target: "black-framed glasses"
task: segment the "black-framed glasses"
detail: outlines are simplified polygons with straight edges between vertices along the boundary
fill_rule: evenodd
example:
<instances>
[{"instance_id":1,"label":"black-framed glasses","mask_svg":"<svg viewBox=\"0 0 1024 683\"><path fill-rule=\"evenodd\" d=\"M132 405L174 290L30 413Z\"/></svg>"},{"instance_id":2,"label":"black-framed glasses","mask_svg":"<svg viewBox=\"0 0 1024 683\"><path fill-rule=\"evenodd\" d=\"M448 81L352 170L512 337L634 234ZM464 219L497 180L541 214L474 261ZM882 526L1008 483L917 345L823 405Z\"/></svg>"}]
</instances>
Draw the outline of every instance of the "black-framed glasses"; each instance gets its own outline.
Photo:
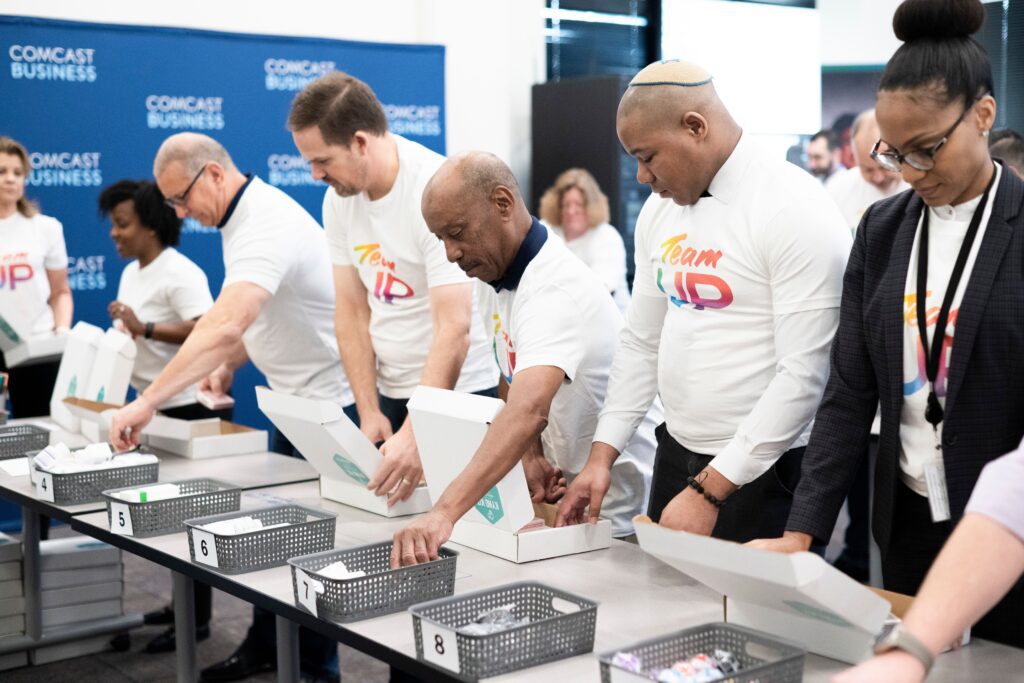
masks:
<instances>
[{"instance_id":1,"label":"black-framed glasses","mask_svg":"<svg viewBox=\"0 0 1024 683\"><path fill-rule=\"evenodd\" d=\"M196 175L192 180L184 191L177 196L165 198L164 202L168 206L173 209L180 207L184 207L186 204L190 193L195 185L207 168L208 164L204 164Z\"/></svg>"},{"instance_id":2,"label":"black-framed glasses","mask_svg":"<svg viewBox=\"0 0 1024 683\"><path fill-rule=\"evenodd\" d=\"M882 143L881 138L877 141L871 151L870 155L883 169L894 172L901 172L903 162L919 171L928 171L934 168L935 164L934 157L946 143L958 126L962 123L966 116L980 100L989 93L985 93L977 98L967 106L955 122L931 148L914 150L905 154L900 153L894 149L879 152L879 147Z\"/></svg>"}]
</instances>

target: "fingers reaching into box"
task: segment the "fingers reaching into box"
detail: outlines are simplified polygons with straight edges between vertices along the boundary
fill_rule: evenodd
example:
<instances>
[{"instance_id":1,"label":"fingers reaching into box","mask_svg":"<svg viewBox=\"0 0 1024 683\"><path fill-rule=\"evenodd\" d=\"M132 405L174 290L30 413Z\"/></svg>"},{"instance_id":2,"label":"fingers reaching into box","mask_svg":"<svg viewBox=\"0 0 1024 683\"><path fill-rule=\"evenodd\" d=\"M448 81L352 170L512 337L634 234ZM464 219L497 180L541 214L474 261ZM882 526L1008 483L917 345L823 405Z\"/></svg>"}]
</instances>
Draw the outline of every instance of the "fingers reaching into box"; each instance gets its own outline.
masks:
<instances>
[{"instance_id":1,"label":"fingers reaching into box","mask_svg":"<svg viewBox=\"0 0 1024 683\"><path fill-rule=\"evenodd\" d=\"M408 499L419 485L423 475L423 471L418 451L409 422L380 447L382 458L381 463L373 477L366 486L378 496L388 495L388 507Z\"/></svg>"},{"instance_id":2,"label":"fingers reaching into box","mask_svg":"<svg viewBox=\"0 0 1024 683\"><path fill-rule=\"evenodd\" d=\"M156 410L145 397L140 395L137 399L117 411L111 418L110 435L111 441L117 451L132 449L140 444L141 431L151 420Z\"/></svg>"},{"instance_id":3,"label":"fingers reaching into box","mask_svg":"<svg viewBox=\"0 0 1024 683\"><path fill-rule=\"evenodd\" d=\"M610 487L611 477L610 469L602 465L590 462L580 473L569 487L559 507L556 526L563 526L582 523L586 521L596 523L599 519L603 499Z\"/></svg>"},{"instance_id":4,"label":"fingers reaching into box","mask_svg":"<svg viewBox=\"0 0 1024 683\"><path fill-rule=\"evenodd\" d=\"M440 546L450 538L453 525L442 513L431 511L416 519L403 529L394 534L389 566L393 569L419 564L438 559Z\"/></svg>"},{"instance_id":5,"label":"fingers reaching into box","mask_svg":"<svg viewBox=\"0 0 1024 683\"><path fill-rule=\"evenodd\" d=\"M376 444L387 441L393 434L390 421L382 412L376 411L377 412L360 413L359 418L360 431L365 435L370 442Z\"/></svg>"}]
</instances>

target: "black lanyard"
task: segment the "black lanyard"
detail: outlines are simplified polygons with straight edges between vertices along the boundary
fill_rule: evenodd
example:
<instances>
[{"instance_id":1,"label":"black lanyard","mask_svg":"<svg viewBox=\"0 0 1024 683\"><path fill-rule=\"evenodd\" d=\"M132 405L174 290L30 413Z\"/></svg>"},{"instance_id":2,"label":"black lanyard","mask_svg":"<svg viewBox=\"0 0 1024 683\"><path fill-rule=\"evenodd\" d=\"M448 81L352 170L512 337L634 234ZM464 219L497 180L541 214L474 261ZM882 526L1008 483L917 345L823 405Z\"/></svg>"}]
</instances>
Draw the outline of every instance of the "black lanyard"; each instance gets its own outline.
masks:
<instances>
[{"instance_id":1,"label":"black lanyard","mask_svg":"<svg viewBox=\"0 0 1024 683\"><path fill-rule=\"evenodd\" d=\"M929 392L925 414L926 421L936 429L944 417L944 411L938 400L935 390L935 382L946 332L947 321L951 306L957 290L984 213L990 191L997 175L994 171L970 222L951 275L939 313L930 347L927 334L926 306L928 264L929 209L925 206L921 224L918 251L917 278L917 295L916 300L919 334L926 360L925 365L926 376L929 382Z\"/></svg>"}]
</instances>

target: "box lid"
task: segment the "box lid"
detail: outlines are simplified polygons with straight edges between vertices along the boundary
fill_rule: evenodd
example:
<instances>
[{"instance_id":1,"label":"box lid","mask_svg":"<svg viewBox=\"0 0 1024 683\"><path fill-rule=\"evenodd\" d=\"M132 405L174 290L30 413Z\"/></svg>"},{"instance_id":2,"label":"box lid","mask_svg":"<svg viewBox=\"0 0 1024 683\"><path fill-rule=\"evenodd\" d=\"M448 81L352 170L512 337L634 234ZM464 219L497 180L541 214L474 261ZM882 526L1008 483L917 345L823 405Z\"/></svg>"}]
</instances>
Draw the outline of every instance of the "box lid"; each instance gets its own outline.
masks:
<instances>
[{"instance_id":1,"label":"box lid","mask_svg":"<svg viewBox=\"0 0 1024 683\"><path fill-rule=\"evenodd\" d=\"M407 406L411 419L431 498L435 503L450 484L467 466L483 440L490 424L505 404L499 399L424 386L418 386L414 392ZM472 508L463 516L462 520L516 532L534 518L534 512L522 464L518 463Z\"/></svg>"},{"instance_id":2,"label":"box lid","mask_svg":"<svg viewBox=\"0 0 1024 683\"><path fill-rule=\"evenodd\" d=\"M100 349L108 350L126 359L133 360L136 356L137 350L135 342L130 336L113 328L108 328L104 334L98 345Z\"/></svg>"},{"instance_id":3,"label":"box lid","mask_svg":"<svg viewBox=\"0 0 1024 683\"><path fill-rule=\"evenodd\" d=\"M63 398L63 402L71 414L84 420L109 427L111 418L114 412L118 410L120 406L112 404L72 397Z\"/></svg>"}]
</instances>

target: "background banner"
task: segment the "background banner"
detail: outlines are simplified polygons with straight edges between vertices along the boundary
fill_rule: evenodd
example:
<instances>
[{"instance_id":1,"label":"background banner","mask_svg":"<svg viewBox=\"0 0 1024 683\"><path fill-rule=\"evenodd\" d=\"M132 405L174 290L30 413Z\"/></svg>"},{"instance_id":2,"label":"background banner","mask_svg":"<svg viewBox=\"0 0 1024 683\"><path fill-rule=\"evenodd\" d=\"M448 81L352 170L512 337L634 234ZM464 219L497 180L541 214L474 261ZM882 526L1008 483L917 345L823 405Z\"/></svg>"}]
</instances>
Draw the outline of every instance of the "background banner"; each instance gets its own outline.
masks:
<instances>
[{"instance_id":1,"label":"background banner","mask_svg":"<svg viewBox=\"0 0 1024 683\"><path fill-rule=\"evenodd\" d=\"M62 221L69 254L69 275L74 297L75 318L108 327L107 304L115 298L120 274L127 262L118 257L109 236L109 224L98 215L97 200L101 188L123 178L151 178L152 160L160 143L170 135L183 130L207 133L224 144L242 172L251 172L288 192L320 222L325 184L313 181L284 124L293 97L306 83L337 68L369 82L383 104L392 130L444 154L444 46L401 45L46 20L0 15L0 89L6 103L0 133L17 139L29 150L33 166L26 194L39 202L43 213ZM221 242L216 230L187 219L179 249L207 272L214 297L218 294L223 277ZM253 386L264 381L250 364L236 375L233 392L237 400L235 420L254 426L270 426L257 409Z\"/></svg>"}]
</instances>

